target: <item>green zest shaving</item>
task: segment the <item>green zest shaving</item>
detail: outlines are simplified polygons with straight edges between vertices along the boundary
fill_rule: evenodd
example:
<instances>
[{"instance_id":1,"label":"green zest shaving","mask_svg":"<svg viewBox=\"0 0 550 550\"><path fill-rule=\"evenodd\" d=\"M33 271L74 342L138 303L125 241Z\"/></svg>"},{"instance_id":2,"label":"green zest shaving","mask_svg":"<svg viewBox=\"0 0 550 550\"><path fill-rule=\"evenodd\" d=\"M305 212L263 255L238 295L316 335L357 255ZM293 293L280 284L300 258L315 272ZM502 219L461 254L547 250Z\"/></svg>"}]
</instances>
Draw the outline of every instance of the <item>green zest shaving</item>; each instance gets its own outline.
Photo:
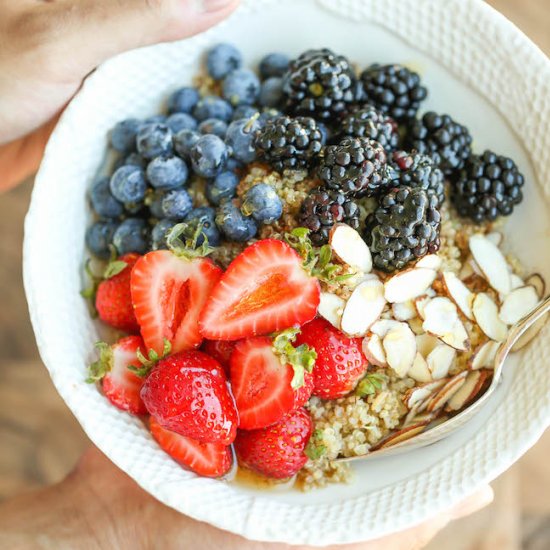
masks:
<instances>
[{"instance_id":1,"label":"green zest shaving","mask_svg":"<svg viewBox=\"0 0 550 550\"><path fill-rule=\"evenodd\" d=\"M322 442L322 430L318 430L320 429L314 431L304 451L307 457L312 460L317 460L326 454L327 450L326 446Z\"/></svg>"},{"instance_id":2,"label":"green zest shaving","mask_svg":"<svg viewBox=\"0 0 550 550\"><path fill-rule=\"evenodd\" d=\"M166 240L168 248L176 255L190 260L196 258L205 257L214 251L213 247L209 246L207 235L203 231L203 225L199 223L194 231L193 227L185 223L181 223L176 225L168 231ZM201 245L197 246L198 240L202 233L203 241ZM190 238L191 231L194 232Z\"/></svg>"},{"instance_id":3,"label":"green zest shaving","mask_svg":"<svg viewBox=\"0 0 550 550\"><path fill-rule=\"evenodd\" d=\"M300 332L300 328L290 328L274 336L273 341L273 350L280 358L282 364L288 364L292 366L294 373L291 383L291 387L295 390L301 388L304 384L305 372L312 372L317 356L316 351L305 344L303 344L295 348L292 344Z\"/></svg>"},{"instance_id":4,"label":"green zest shaving","mask_svg":"<svg viewBox=\"0 0 550 550\"><path fill-rule=\"evenodd\" d=\"M363 397L377 393L377 391L381 390L384 382L387 380L383 375L376 373L368 374L359 382L355 391L356 395Z\"/></svg>"},{"instance_id":5,"label":"green zest shaving","mask_svg":"<svg viewBox=\"0 0 550 550\"><path fill-rule=\"evenodd\" d=\"M119 260L112 260L107 266L103 275L104 279L109 279L121 273L128 265L126 262Z\"/></svg>"},{"instance_id":6,"label":"green zest shaving","mask_svg":"<svg viewBox=\"0 0 550 550\"><path fill-rule=\"evenodd\" d=\"M141 366L128 365L128 369L133 372L138 376L142 378L146 377L159 360L170 354L171 350L171 343L165 337L162 355L160 357L155 350L149 350L148 357L145 357L139 348L136 353L137 358L141 365Z\"/></svg>"},{"instance_id":7,"label":"green zest shaving","mask_svg":"<svg viewBox=\"0 0 550 550\"><path fill-rule=\"evenodd\" d=\"M95 345L99 352L99 359L91 364L88 368L88 376L86 379L86 383L94 383L100 380L112 369L113 355L111 347L107 343L99 341Z\"/></svg>"},{"instance_id":8,"label":"green zest shaving","mask_svg":"<svg viewBox=\"0 0 550 550\"><path fill-rule=\"evenodd\" d=\"M97 291L99 284L103 281L109 279L122 272L126 268L128 264L125 262L117 259L116 249L111 244L111 258L104 271L102 276L96 275L91 268L91 259L87 260L84 268L90 282L89 286L80 292L81 296L90 301L93 309L94 317L97 315L94 304Z\"/></svg>"},{"instance_id":9,"label":"green zest shaving","mask_svg":"<svg viewBox=\"0 0 550 550\"><path fill-rule=\"evenodd\" d=\"M341 271L341 266L331 262L332 258L332 248L328 244L316 249L309 238L310 229L299 227L286 234L285 239L289 245L293 247L303 259L303 266L310 274L327 283L344 281L356 275L351 273L340 275L336 274Z\"/></svg>"}]
</instances>

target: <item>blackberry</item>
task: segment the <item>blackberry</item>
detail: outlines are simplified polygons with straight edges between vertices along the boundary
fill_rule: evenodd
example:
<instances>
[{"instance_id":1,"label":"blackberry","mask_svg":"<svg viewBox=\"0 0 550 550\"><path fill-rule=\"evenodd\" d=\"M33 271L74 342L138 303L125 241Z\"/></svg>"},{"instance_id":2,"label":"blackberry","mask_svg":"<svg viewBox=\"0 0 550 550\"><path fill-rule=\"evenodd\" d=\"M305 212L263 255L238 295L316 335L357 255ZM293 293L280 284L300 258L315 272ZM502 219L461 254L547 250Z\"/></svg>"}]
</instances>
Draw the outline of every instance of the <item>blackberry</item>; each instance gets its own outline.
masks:
<instances>
[{"instance_id":1,"label":"blackberry","mask_svg":"<svg viewBox=\"0 0 550 550\"><path fill-rule=\"evenodd\" d=\"M356 101L357 93L357 84L356 77L349 61L344 57L336 54L327 48L308 50L290 63L289 69L283 78L283 94L286 101L286 111L297 114L314 116L316 119L323 120L336 118L346 113Z\"/></svg>"},{"instance_id":2,"label":"blackberry","mask_svg":"<svg viewBox=\"0 0 550 550\"><path fill-rule=\"evenodd\" d=\"M421 103L428 95L426 88L421 85L420 78L418 74L401 65L385 65L373 64L362 72L360 78L363 88L363 99L391 117L398 121L404 121L415 117Z\"/></svg>"},{"instance_id":3,"label":"blackberry","mask_svg":"<svg viewBox=\"0 0 550 550\"><path fill-rule=\"evenodd\" d=\"M439 166L445 175L452 175L462 168L471 151L472 138L467 128L456 122L447 114L440 115L433 112L426 112L422 118L413 122L409 130L408 141L409 148L416 150L420 153L430 155Z\"/></svg>"},{"instance_id":4,"label":"blackberry","mask_svg":"<svg viewBox=\"0 0 550 550\"><path fill-rule=\"evenodd\" d=\"M366 105L360 109L346 116L342 122L341 127L341 135L344 136L368 138L379 142L384 148L388 152L396 149L399 137L397 125L395 121L371 105Z\"/></svg>"},{"instance_id":5,"label":"blackberry","mask_svg":"<svg viewBox=\"0 0 550 550\"><path fill-rule=\"evenodd\" d=\"M352 200L344 194L338 191L321 187L312 190L303 201L298 219L300 225L310 230L310 236L312 243L316 246L320 246L327 243L330 231L334 224L341 222L347 224L355 229L359 229L359 219L360 213L359 206Z\"/></svg>"},{"instance_id":6,"label":"blackberry","mask_svg":"<svg viewBox=\"0 0 550 550\"><path fill-rule=\"evenodd\" d=\"M440 245L440 213L437 207L437 199L435 195L428 195L423 189L404 186L391 189L381 200L377 209L367 217L365 239L372 253L374 266L379 269L389 272L403 268L409 263L427 254L436 252Z\"/></svg>"},{"instance_id":7,"label":"blackberry","mask_svg":"<svg viewBox=\"0 0 550 550\"><path fill-rule=\"evenodd\" d=\"M306 168L312 164L314 159L320 152L323 146L323 136L315 120L308 117L299 117L293 118L286 116L282 116L268 120L258 132L255 139L255 146L258 157L272 165L277 171L281 172L286 169L298 170Z\"/></svg>"},{"instance_id":8,"label":"blackberry","mask_svg":"<svg viewBox=\"0 0 550 550\"><path fill-rule=\"evenodd\" d=\"M521 188L524 184L524 177L519 171L515 163L511 159L486 150L481 156L473 155L467 160L463 169L452 187L451 198L460 215L467 217L478 223L495 220L499 215L506 216L511 214L515 206L521 202L523 197Z\"/></svg>"},{"instance_id":9,"label":"blackberry","mask_svg":"<svg viewBox=\"0 0 550 550\"><path fill-rule=\"evenodd\" d=\"M346 137L337 145L327 146L319 167L318 174L328 187L347 195L360 196L375 196L386 184L386 165L387 159L386 154L381 144L371 139Z\"/></svg>"},{"instance_id":10,"label":"blackberry","mask_svg":"<svg viewBox=\"0 0 550 550\"><path fill-rule=\"evenodd\" d=\"M389 171L392 182L395 186L406 186L424 189L429 195L434 194L437 198L439 205L443 203L445 199L445 182L443 173L429 156L420 154L415 151L410 152L402 151L395 151L393 154L389 163Z\"/></svg>"}]
</instances>

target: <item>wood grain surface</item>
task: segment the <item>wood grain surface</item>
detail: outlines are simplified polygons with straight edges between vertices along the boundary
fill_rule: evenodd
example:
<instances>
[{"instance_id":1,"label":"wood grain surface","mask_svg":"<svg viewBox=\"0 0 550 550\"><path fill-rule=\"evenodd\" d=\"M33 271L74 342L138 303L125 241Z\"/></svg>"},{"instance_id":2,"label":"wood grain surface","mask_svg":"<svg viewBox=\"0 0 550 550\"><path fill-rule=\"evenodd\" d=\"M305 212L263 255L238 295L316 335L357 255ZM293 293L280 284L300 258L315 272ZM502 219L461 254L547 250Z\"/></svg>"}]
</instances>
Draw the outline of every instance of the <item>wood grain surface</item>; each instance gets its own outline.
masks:
<instances>
[{"instance_id":1,"label":"wood grain surface","mask_svg":"<svg viewBox=\"0 0 550 550\"><path fill-rule=\"evenodd\" d=\"M21 270L21 248L24 218L33 182L29 181L0 197L0 477L0 500L23 491L61 479L73 466L84 448L89 444L78 424L57 394L38 356L24 298ZM507 472L494 482L496 497L494 504L472 517L456 522L444 530L429 546L429 550L550 550L550 433L547 432L538 444ZM489 0L490 4L514 22L548 55L550 51L550 0Z\"/></svg>"}]
</instances>

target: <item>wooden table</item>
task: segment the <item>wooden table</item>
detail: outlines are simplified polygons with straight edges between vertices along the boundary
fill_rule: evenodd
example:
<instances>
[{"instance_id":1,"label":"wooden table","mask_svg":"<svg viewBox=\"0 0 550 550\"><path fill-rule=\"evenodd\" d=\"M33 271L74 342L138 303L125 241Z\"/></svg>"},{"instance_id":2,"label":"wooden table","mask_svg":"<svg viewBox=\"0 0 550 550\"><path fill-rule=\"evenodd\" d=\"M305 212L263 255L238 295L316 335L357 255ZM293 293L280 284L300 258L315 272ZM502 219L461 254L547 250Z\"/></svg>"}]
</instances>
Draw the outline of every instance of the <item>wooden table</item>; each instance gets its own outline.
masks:
<instances>
[{"instance_id":1,"label":"wooden table","mask_svg":"<svg viewBox=\"0 0 550 550\"><path fill-rule=\"evenodd\" d=\"M0 500L21 491L59 480L69 471L88 442L79 426L55 391L38 357L28 317L21 279L21 258L22 224L32 185L30 181L0 198L0 292L1 296L0 319ZM495 482L496 500L492 506L470 518L457 522L444 530L430 546L429 550L546 550L550 548L550 490L550 433L547 433L536 446L513 467ZM550 52L550 0L490 0L491 4L515 22L546 52Z\"/></svg>"}]
</instances>

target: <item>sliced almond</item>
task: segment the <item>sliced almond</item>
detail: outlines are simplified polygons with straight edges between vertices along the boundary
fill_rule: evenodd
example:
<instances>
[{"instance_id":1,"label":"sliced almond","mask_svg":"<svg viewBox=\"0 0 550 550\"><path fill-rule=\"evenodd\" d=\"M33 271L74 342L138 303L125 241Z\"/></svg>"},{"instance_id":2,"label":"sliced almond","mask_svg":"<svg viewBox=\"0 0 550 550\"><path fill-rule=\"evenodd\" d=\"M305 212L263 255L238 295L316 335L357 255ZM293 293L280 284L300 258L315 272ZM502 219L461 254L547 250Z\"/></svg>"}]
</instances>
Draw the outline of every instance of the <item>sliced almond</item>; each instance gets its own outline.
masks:
<instances>
[{"instance_id":1,"label":"sliced almond","mask_svg":"<svg viewBox=\"0 0 550 550\"><path fill-rule=\"evenodd\" d=\"M430 302L432 298L430 296L426 295L421 295L423 296L418 297L414 300L414 304L419 318L420 317L423 321L425 318L425 306Z\"/></svg>"},{"instance_id":2,"label":"sliced almond","mask_svg":"<svg viewBox=\"0 0 550 550\"><path fill-rule=\"evenodd\" d=\"M377 279L369 279L359 284L355 289L345 305L341 320L341 330L347 334L353 336L364 336L372 325L379 319L386 303L384 296L384 285Z\"/></svg>"},{"instance_id":3,"label":"sliced almond","mask_svg":"<svg viewBox=\"0 0 550 550\"><path fill-rule=\"evenodd\" d=\"M382 343L382 338L378 335L373 333L363 339L362 344L362 351L370 364L381 367L387 367L386 355Z\"/></svg>"},{"instance_id":4,"label":"sliced almond","mask_svg":"<svg viewBox=\"0 0 550 550\"><path fill-rule=\"evenodd\" d=\"M404 302L400 302L392 304L392 312L395 319L399 321L408 321L416 317L417 313L414 302L411 300Z\"/></svg>"},{"instance_id":5,"label":"sliced almond","mask_svg":"<svg viewBox=\"0 0 550 550\"><path fill-rule=\"evenodd\" d=\"M457 350L462 351L467 351L470 347L470 343L468 334L461 320L457 319L451 331L445 334L440 337L441 341Z\"/></svg>"},{"instance_id":6,"label":"sliced almond","mask_svg":"<svg viewBox=\"0 0 550 550\"><path fill-rule=\"evenodd\" d=\"M437 380L410 389L404 394L403 399L407 408L412 409L416 405L423 402L446 383L446 380Z\"/></svg>"},{"instance_id":7,"label":"sliced almond","mask_svg":"<svg viewBox=\"0 0 550 550\"><path fill-rule=\"evenodd\" d=\"M453 348L445 344L438 344L429 354L426 359L428 367L434 380L439 380L447 377L448 373L454 362L456 357L456 350Z\"/></svg>"},{"instance_id":8,"label":"sliced almond","mask_svg":"<svg viewBox=\"0 0 550 550\"><path fill-rule=\"evenodd\" d=\"M526 283L517 274L513 273L510 275L511 285L511 290L525 286L526 286Z\"/></svg>"},{"instance_id":9,"label":"sliced almond","mask_svg":"<svg viewBox=\"0 0 550 550\"><path fill-rule=\"evenodd\" d=\"M510 274L508 270L508 265L504 256L497 246L483 235L479 234L475 234L470 237L469 242L469 246L475 261L483 273L489 284L498 292L504 294L509 294L511 287Z\"/></svg>"},{"instance_id":10,"label":"sliced almond","mask_svg":"<svg viewBox=\"0 0 550 550\"><path fill-rule=\"evenodd\" d=\"M459 279L463 281L467 279L473 275L475 275L475 272L472 266L472 263L468 260L466 260L463 264L458 274Z\"/></svg>"},{"instance_id":11,"label":"sliced almond","mask_svg":"<svg viewBox=\"0 0 550 550\"><path fill-rule=\"evenodd\" d=\"M420 259L415 265L415 267L420 268L425 268L432 269L437 271L441 268L442 264L442 259L438 255L434 254L428 254Z\"/></svg>"},{"instance_id":12,"label":"sliced almond","mask_svg":"<svg viewBox=\"0 0 550 550\"><path fill-rule=\"evenodd\" d=\"M539 297L536 289L532 286L524 286L510 292L505 298L501 306L499 314L501 320L508 325L514 325L535 308L539 301Z\"/></svg>"},{"instance_id":13,"label":"sliced almond","mask_svg":"<svg viewBox=\"0 0 550 550\"><path fill-rule=\"evenodd\" d=\"M473 320L472 305L474 295L458 277L453 273L448 271L443 273L442 279L446 290L449 296L468 319Z\"/></svg>"},{"instance_id":14,"label":"sliced almond","mask_svg":"<svg viewBox=\"0 0 550 550\"><path fill-rule=\"evenodd\" d=\"M544 278L538 273L534 273L527 277L524 284L532 286L536 289L539 299L541 299L545 296L546 288L546 284Z\"/></svg>"},{"instance_id":15,"label":"sliced almond","mask_svg":"<svg viewBox=\"0 0 550 550\"><path fill-rule=\"evenodd\" d=\"M411 329L415 334L416 335L424 334L423 323L422 319L416 317L407 321Z\"/></svg>"},{"instance_id":16,"label":"sliced almond","mask_svg":"<svg viewBox=\"0 0 550 550\"><path fill-rule=\"evenodd\" d=\"M388 365L394 370L399 377L404 377L406 376L414 361L416 353L416 341L414 333L406 323L402 323L388 331L383 340L383 345Z\"/></svg>"},{"instance_id":17,"label":"sliced almond","mask_svg":"<svg viewBox=\"0 0 550 550\"><path fill-rule=\"evenodd\" d=\"M427 289L431 286L436 277L436 271L432 269L422 268L413 268L401 272L387 280L385 283L385 296L387 301L391 303L404 302L415 298L425 293Z\"/></svg>"},{"instance_id":18,"label":"sliced almond","mask_svg":"<svg viewBox=\"0 0 550 550\"><path fill-rule=\"evenodd\" d=\"M447 411L456 411L460 410L472 401L482 389L484 383L488 375L486 370L475 370L469 372L465 382L463 385L448 402L446 408Z\"/></svg>"},{"instance_id":19,"label":"sliced almond","mask_svg":"<svg viewBox=\"0 0 550 550\"><path fill-rule=\"evenodd\" d=\"M429 369L426 361L422 354L417 351L415 358L412 365L407 374L411 378L418 382L423 383L427 383L433 380L432 375Z\"/></svg>"},{"instance_id":20,"label":"sliced almond","mask_svg":"<svg viewBox=\"0 0 550 550\"><path fill-rule=\"evenodd\" d=\"M485 237L496 246L499 247L501 246L504 239L504 235L500 232L499 231L495 231L486 234Z\"/></svg>"},{"instance_id":21,"label":"sliced almond","mask_svg":"<svg viewBox=\"0 0 550 550\"><path fill-rule=\"evenodd\" d=\"M429 354L440 342L438 338L429 334L425 333L416 336L417 347L417 351L422 354L425 359Z\"/></svg>"},{"instance_id":22,"label":"sliced almond","mask_svg":"<svg viewBox=\"0 0 550 550\"><path fill-rule=\"evenodd\" d=\"M542 317L537 321L528 329L524 333L517 341L512 348L513 352L519 351L532 341L538 334L545 324L548 319L549 315L547 314Z\"/></svg>"},{"instance_id":23,"label":"sliced almond","mask_svg":"<svg viewBox=\"0 0 550 550\"><path fill-rule=\"evenodd\" d=\"M456 394L465 383L469 371L463 371L450 380L431 398L429 400L426 405L426 410L429 412L433 412L444 407L447 402Z\"/></svg>"},{"instance_id":24,"label":"sliced almond","mask_svg":"<svg viewBox=\"0 0 550 550\"><path fill-rule=\"evenodd\" d=\"M458 314L456 306L449 298L443 297L436 297L427 302L423 308L423 312L424 320L423 327L426 332L433 334L437 336L442 336L452 331L455 324L458 319Z\"/></svg>"},{"instance_id":25,"label":"sliced almond","mask_svg":"<svg viewBox=\"0 0 550 550\"><path fill-rule=\"evenodd\" d=\"M392 433L369 450L372 452L393 446L408 440L423 432L431 420L425 420L419 423L416 423L407 427Z\"/></svg>"},{"instance_id":26,"label":"sliced almond","mask_svg":"<svg viewBox=\"0 0 550 550\"><path fill-rule=\"evenodd\" d=\"M331 323L334 327L339 329L343 311L346 303L344 299L335 294L326 292L322 292L320 296L320 301L318 311L319 315Z\"/></svg>"},{"instance_id":27,"label":"sliced almond","mask_svg":"<svg viewBox=\"0 0 550 550\"><path fill-rule=\"evenodd\" d=\"M359 233L351 227L345 224L336 224L331 230L329 239L329 243L336 257L344 263L357 269L362 272L367 273L372 270L372 257L369 248Z\"/></svg>"},{"instance_id":28,"label":"sliced almond","mask_svg":"<svg viewBox=\"0 0 550 550\"><path fill-rule=\"evenodd\" d=\"M478 370L482 368L488 368L492 369L494 366L494 362L498 349L501 344L492 340L489 340L476 348L473 353L469 361L469 366L471 370Z\"/></svg>"},{"instance_id":29,"label":"sliced almond","mask_svg":"<svg viewBox=\"0 0 550 550\"><path fill-rule=\"evenodd\" d=\"M399 326L403 323L402 322L390 319L380 319L373 324L370 329L370 332L377 334L380 338L384 338L390 330Z\"/></svg>"},{"instance_id":30,"label":"sliced almond","mask_svg":"<svg viewBox=\"0 0 550 550\"><path fill-rule=\"evenodd\" d=\"M472 308L475 319L480 328L490 339L501 342L506 338L508 331L506 324L500 319L497 305L487 293L480 293L475 296Z\"/></svg>"}]
</instances>

